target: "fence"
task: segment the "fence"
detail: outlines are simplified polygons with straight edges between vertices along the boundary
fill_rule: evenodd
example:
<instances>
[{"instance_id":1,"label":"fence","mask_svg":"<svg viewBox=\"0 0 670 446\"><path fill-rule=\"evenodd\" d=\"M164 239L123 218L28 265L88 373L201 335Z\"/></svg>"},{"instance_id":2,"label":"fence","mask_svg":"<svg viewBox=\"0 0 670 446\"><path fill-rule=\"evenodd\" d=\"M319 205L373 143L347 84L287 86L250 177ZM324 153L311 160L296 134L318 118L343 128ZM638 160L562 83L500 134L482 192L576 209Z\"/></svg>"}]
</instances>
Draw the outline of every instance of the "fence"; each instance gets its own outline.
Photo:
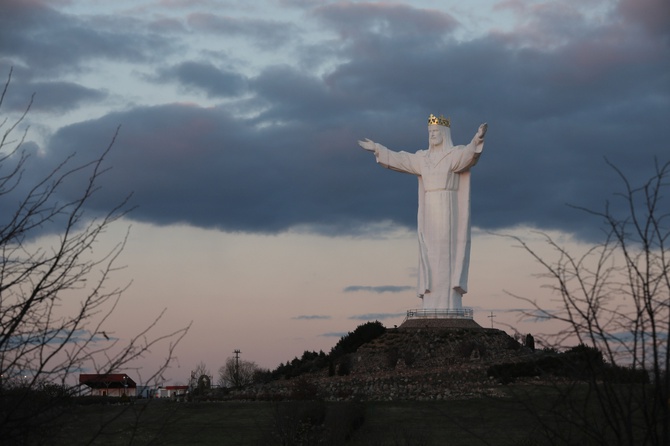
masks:
<instances>
[{"instance_id":1,"label":"fence","mask_svg":"<svg viewBox=\"0 0 670 446\"><path fill-rule=\"evenodd\" d=\"M415 309L407 311L407 315L405 320L412 319L473 319L473 308L463 308L461 309Z\"/></svg>"}]
</instances>

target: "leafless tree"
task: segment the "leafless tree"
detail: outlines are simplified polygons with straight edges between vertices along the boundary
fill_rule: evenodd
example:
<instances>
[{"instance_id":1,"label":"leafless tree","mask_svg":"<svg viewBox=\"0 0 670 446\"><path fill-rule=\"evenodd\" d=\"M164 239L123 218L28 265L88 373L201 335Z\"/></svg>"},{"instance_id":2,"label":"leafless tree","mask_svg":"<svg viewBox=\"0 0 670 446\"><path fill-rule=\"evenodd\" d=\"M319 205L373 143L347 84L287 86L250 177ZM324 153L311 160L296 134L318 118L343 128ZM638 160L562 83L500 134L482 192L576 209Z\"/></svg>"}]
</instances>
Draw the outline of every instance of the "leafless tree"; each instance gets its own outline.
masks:
<instances>
[{"instance_id":1,"label":"leafless tree","mask_svg":"<svg viewBox=\"0 0 670 446\"><path fill-rule=\"evenodd\" d=\"M127 285L115 286L110 278L118 268L117 262L126 242L127 236L110 249L101 248L100 237L130 211L127 197L122 199L106 213L93 213L88 205L99 190L100 179L107 171L106 158L115 142L116 133L96 160L77 164L74 156L68 157L48 172L37 178L28 173L34 160L25 146L28 128L21 129L32 103L32 99L18 118L0 118L0 419L0 431L3 443L9 444L28 441L29 436L59 425L55 398L44 398L43 388L58 388L61 395L68 393L80 373L112 373L129 370L133 363L163 345L167 351L163 365L142 377L142 383L151 385L168 365L174 348L189 327L164 334L155 335L162 312L139 333L124 340L114 335L108 321ZM0 96L0 111L11 82L11 70ZM72 184L83 177L85 181L74 190ZM73 198L68 198L73 190L79 191Z\"/></svg>"},{"instance_id":2,"label":"leafless tree","mask_svg":"<svg viewBox=\"0 0 670 446\"><path fill-rule=\"evenodd\" d=\"M201 376L204 375L211 376L211 373L208 368L206 364L202 361L200 361L196 366L192 374L196 379Z\"/></svg>"},{"instance_id":3,"label":"leafless tree","mask_svg":"<svg viewBox=\"0 0 670 446\"><path fill-rule=\"evenodd\" d=\"M226 361L225 365L219 368L219 375L218 384L222 387L234 387L239 388L247 386L254 383L255 376L261 369L255 362L244 360L234 357L229 357Z\"/></svg>"},{"instance_id":4,"label":"leafless tree","mask_svg":"<svg viewBox=\"0 0 670 446\"><path fill-rule=\"evenodd\" d=\"M189 382L189 389L192 395L197 394L201 395L206 391L210 389L211 385L212 377L211 373L205 363L202 361L197 364L195 369L191 372L191 376Z\"/></svg>"},{"instance_id":5,"label":"leafless tree","mask_svg":"<svg viewBox=\"0 0 670 446\"><path fill-rule=\"evenodd\" d=\"M525 315L540 316L563 327L554 336L544 336L543 346L559 350L569 345L581 344L589 349L601 351L605 366L598 366L597 361L587 364L591 369L588 379L577 382L564 380L552 388L557 403L544 411L556 422L542 424L557 445L585 441L591 444L670 445L670 394L668 334L670 330L670 227L668 219L670 212L670 163L655 162L653 174L640 187L631 184L624 172L608 162L621 179L623 191L614 196L624 205L615 207L607 203L602 211L580 208L602 221L603 241L578 254L571 252L546 234L542 234L544 245L555 254L550 260L544 251L517 237L513 237L541 265L558 304L550 308L547 303L517 296L532 307Z\"/></svg>"}]
</instances>

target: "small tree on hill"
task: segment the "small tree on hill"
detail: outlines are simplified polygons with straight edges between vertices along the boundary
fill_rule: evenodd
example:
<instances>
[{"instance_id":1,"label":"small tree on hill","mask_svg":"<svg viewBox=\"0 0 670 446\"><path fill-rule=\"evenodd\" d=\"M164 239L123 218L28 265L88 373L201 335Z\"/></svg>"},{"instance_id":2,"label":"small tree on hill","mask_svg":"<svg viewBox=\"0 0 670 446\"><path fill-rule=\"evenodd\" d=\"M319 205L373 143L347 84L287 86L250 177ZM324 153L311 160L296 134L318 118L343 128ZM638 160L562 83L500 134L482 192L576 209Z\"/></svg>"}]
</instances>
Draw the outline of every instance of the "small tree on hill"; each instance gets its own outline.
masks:
<instances>
[{"instance_id":1,"label":"small tree on hill","mask_svg":"<svg viewBox=\"0 0 670 446\"><path fill-rule=\"evenodd\" d=\"M353 331L342 337L335 346L331 349L330 358L334 360L347 354L355 352L360 346L373 340L385 333L386 329L381 322L377 321L373 322L367 322L359 326Z\"/></svg>"},{"instance_id":2,"label":"small tree on hill","mask_svg":"<svg viewBox=\"0 0 670 446\"><path fill-rule=\"evenodd\" d=\"M531 350L535 351L535 341L533 336L531 335L533 334L527 334L524 341L524 345Z\"/></svg>"}]
</instances>

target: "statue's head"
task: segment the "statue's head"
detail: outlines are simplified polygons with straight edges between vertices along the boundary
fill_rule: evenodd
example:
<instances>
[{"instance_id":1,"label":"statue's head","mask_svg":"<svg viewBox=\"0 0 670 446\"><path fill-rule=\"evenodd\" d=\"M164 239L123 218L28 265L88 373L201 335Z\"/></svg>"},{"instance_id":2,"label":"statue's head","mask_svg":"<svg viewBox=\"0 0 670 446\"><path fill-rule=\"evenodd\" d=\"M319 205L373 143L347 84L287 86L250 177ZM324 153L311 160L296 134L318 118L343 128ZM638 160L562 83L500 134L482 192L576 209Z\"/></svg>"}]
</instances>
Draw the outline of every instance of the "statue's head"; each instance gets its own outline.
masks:
<instances>
[{"instance_id":1,"label":"statue's head","mask_svg":"<svg viewBox=\"0 0 670 446\"><path fill-rule=\"evenodd\" d=\"M430 147L438 147L449 148L453 146L450 133L450 119L446 118L442 115L438 118L431 114L428 120L429 144Z\"/></svg>"}]
</instances>

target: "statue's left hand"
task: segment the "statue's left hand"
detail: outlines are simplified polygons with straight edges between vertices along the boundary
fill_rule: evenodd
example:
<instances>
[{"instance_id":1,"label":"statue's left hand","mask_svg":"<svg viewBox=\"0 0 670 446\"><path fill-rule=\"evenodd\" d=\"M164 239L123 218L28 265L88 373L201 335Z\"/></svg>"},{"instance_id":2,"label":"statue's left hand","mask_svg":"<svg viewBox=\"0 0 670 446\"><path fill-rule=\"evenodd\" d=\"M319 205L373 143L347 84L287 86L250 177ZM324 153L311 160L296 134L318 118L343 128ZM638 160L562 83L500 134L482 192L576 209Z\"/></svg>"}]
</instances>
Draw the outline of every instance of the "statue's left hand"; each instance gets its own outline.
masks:
<instances>
[{"instance_id":1,"label":"statue's left hand","mask_svg":"<svg viewBox=\"0 0 670 446\"><path fill-rule=\"evenodd\" d=\"M482 140L483 140L488 128L488 127L487 123L484 123L479 126L476 136L475 134L475 138L481 141Z\"/></svg>"},{"instance_id":2,"label":"statue's left hand","mask_svg":"<svg viewBox=\"0 0 670 446\"><path fill-rule=\"evenodd\" d=\"M364 140L359 140L358 142L359 146L360 146L365 150L373 152L376 150L375 143L371 140L367 138Z\"/></svg>"}]
</instances>

